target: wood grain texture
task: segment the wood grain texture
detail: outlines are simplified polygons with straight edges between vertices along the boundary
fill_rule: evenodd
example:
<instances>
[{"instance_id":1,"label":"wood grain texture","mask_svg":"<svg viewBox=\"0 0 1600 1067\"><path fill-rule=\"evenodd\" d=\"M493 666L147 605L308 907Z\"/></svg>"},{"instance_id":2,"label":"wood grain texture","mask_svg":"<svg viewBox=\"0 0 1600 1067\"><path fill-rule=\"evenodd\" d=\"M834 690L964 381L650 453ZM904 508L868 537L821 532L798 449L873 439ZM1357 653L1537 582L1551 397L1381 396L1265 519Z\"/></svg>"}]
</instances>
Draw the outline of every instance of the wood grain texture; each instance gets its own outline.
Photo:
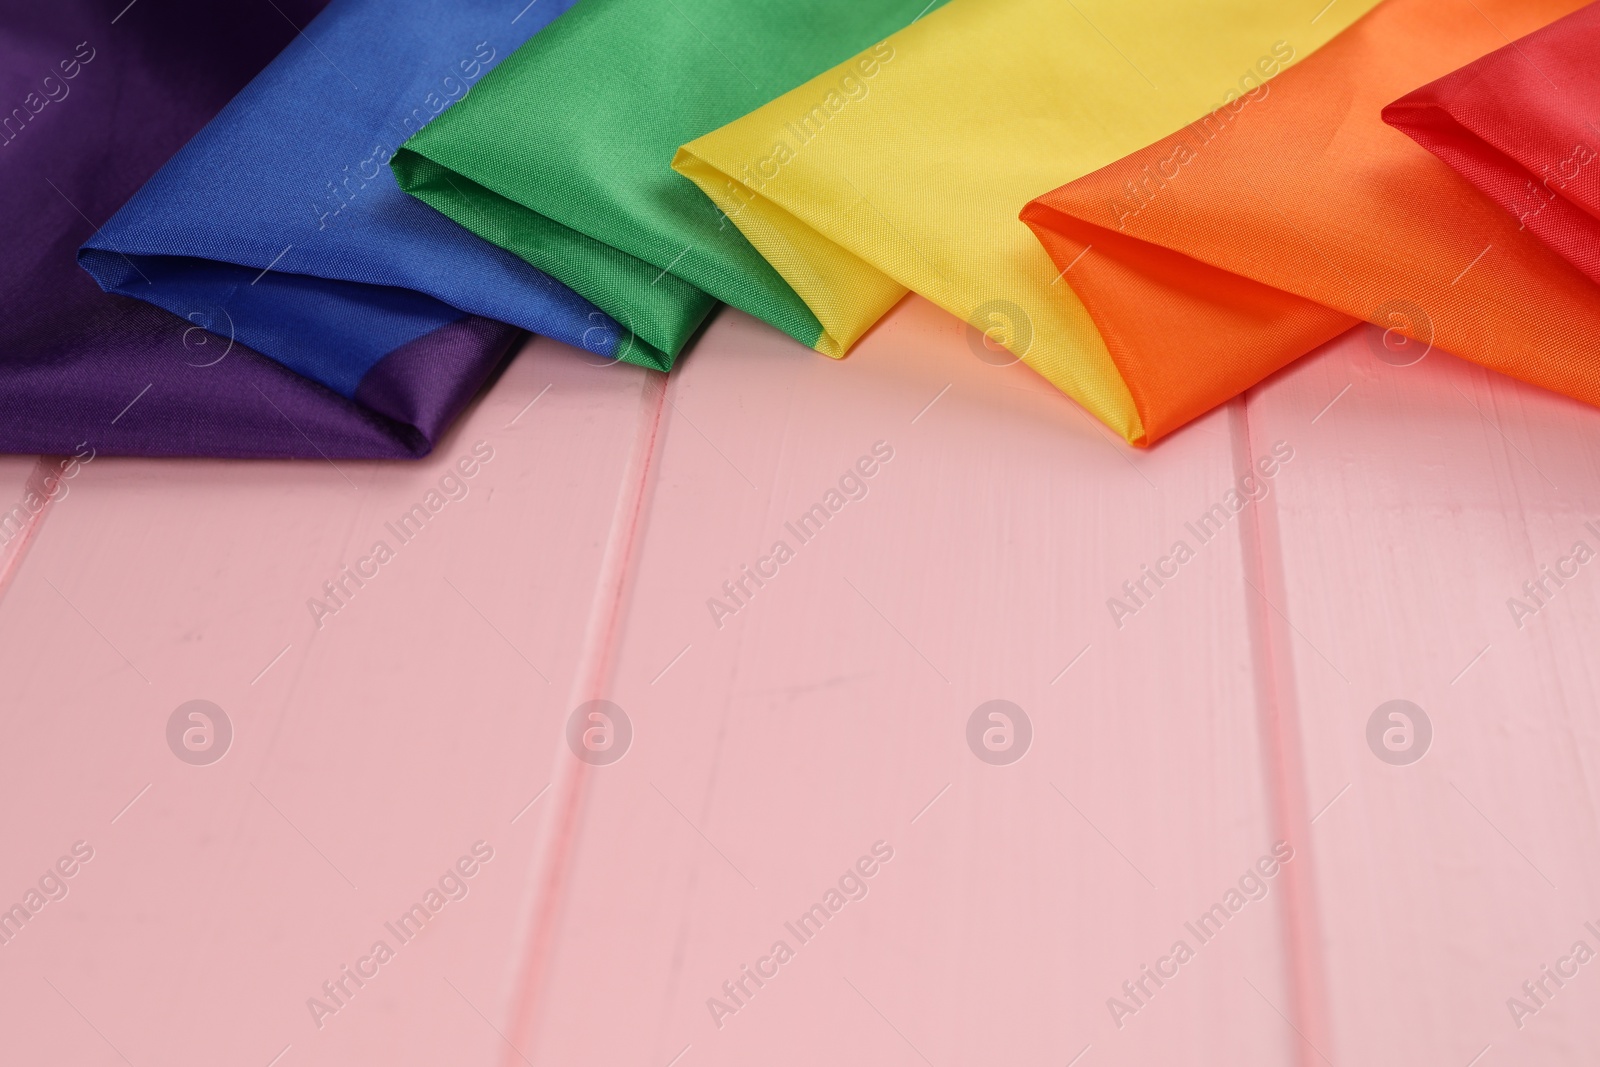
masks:
<instances>
[{"instance_id":1,"label":"wood grain texture","mask_svg":"<svg viewBox=\"0 0 1600 1067\"><path fill-rule=\"evenodd\" d=\"M1305 737L1305 805L1319 818L1313 827L1333 1038L1321 1051L1340 1064L1467 1063L1488 1048L1481 1063L1573 1064L1590 1062L1600 1041L1600 975L1589 965L1551 991L1536 1015L1512 1014L1509 997L1534 1005L1522 988L1581 941L1599 951L1600 902L1594 778L1596 747L1594 643L1600 628L1600 579L1591 563L1558 588L1535 615L1511 611L1511 597L1533 605L1523 588L1582 541L1595 551L1600 478L1596 411L1436 352L1412 367L1392 367L1377 359L1365 327L1256 390L1248 407L1252 438L1288 436L1303 442L1305 478L1285 482L1275 504L1284 588L1281 607L1295 629L1288 646L1288 692ZM1410 699L1432 720L1432 746L1418 763L1394 767L1376 759L1365 738L1366 722L1380 703Z\"/></svg>"},{"instance_id":2,"label":"wood grain texture","mask_svg":"<svg viewBox=\"0 0 1600 1067\"><path fill-rule=\"evenodd\" d=\"M281 1063L493 1063L522 960L513 932L523 923L539 806L514 819L549 783L596 581L650 374L627 367L591 366L570 351L536 341L428 461L413 465L94 461L58 505L0 609L0 677L6 678L6 767L0 790L8 825L0 881L7 905L78 839L95 849L62 902L50 904L1 950L6 1062L266 1063L290 1045ZM224 760L208 767L186 766L169 751L163 728L177 705L201 696L225 708L238 733ZM386 929L480 839L495 853L414 942L403 946ZM482 440L495 452L408 544L388 530ZM306 1002L383 938L396 956L318 1027ZM318 628L306 603L381 538L395 555Z\"/></svg>"},{"instance_id":3,"label":"wood grain texture","mask_svg":"<svg viewBox=\"0 0 1600 1067\"><path fill-rule=\"evenodd\" d=\"M815 360L743 316L725 311L673 382L653 503L610 691L635 722L634 749L595 774L539 1017L518 1043L531 1062L767 1063L1066 1062L1091 1045L1094 1062L1290 1062L1292 1033L1273 1012L1290 1001L1277 886L1204 949L1185 931L1275 840L1261 752L1237 521L1119 631L1104 603L1234 481L1233 412L1217 413L1165 450L1132 456L1020 366L995 368L974 357L961 325L912 299L846 362ZM979 704L998 697L1019 703L1037 728L1032 750L1012 767L985 766L965 747L965 722ZM879 840L895 850L867 892L804 946L786 928ZM1199 956L1119 1031L1105 1002L1183 937ZM894 451L853 499L803 544L790 527L880 441ZM796 954L736 1015L715 1017L707 1002L782 939ZM795 553L719 627L706 603L782 539Z\"/></svg>"},{"instance_id":4,"label":"wood grain texture","mask_svg":"<svg viewBox=\"0 0 1600 1067\"><path fill-rule=\"evenodd\" d=\"M1592 667L1600 564L1585 564L1534 613L1515 620L1505 602L1582 539L1600 551L1594 412L1434 353L1412 368L1379 363L1363 330L1346 336L1146 453L1132 453L1020 365L1003 366L959 324L912 297L843 362L820 359L740 313L723 310L670 379L534 341L423 464L92 461L50 507L0 593L1 907L17 901L79 840L95 854L0 950L0 1062L100 1064L709 1064L733 1063L1418 1064L1585 1064L1597 1043L1588 965L1517 1028L1504 1002L1597 925ZM168 750L167 718L195 697L223 706L237 733L220 763L191 767ZM1435 731L1425 759L1392 767L1367 746L1367 718L1394 697L1423 706ZM620 762L585 763L568 740L569 714L594 697L624 708L634 735ZM1019 762L987 764L968 746L968 718L996 698L1023 708L1034 734ZM479 840L495 852L405 945L388 928ZM318 622L306 601L386 538L392 557ZM336 1002L323 990L380 938L395 956ZM0 492L18 495L54 461L0 458ZM389 528L436 489L438 509L404 545ZM1181 939L1195 954L1159 987L1143 975ZM789 929L833 888L841 907L808 937ZM1191 927L1233 889L1240 906L1204 941ZM782 939L793 954L758 986L744 975ZM470 480L442 482L479 441L495 451ZM1240 882L1282 840L1294 858ZM1145 573L1187 546L1159 585Z\"/></svg>"}]
</instances>

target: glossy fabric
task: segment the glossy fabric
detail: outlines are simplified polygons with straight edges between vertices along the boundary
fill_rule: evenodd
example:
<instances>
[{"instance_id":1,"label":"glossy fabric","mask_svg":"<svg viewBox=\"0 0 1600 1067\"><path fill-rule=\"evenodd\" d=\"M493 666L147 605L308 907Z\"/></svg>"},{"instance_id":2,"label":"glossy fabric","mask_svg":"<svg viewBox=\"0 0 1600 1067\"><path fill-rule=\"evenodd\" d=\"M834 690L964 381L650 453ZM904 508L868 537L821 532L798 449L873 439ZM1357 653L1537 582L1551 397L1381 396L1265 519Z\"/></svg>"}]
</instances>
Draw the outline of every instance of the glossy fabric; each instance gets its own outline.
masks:
<instances>
[{"instance_id":1,"label":"glossy fabric","mask_svg":"<svg viewBox=\"0 0 1600 1067\"><path fill-rule=\"evenodd\" d=\"M76 262L77 247L283 47L322 5L315 0L279 0L280 13L267 6L238 11L202 0L136 4L111 25L102 5L84 0L17 7L0 30L0 102L27 109L25 120L8 110L0 116L0 222L8 235L0 281L0 452L270 457L410 457L425 453L476 386L491 372L521 332L479 319L463 320L418 340L379 365L352 402L245 348L143 302L103 293ZM452 387L438 371L454 367Z\"/></svg>"},{"instance_id":2,"label":"glossy fabric","mask_svg":"<svg viewBox=\"0 0 1600 1067\"><path fill-rule=\"evenodd\" d=\"M1592 283L1445 164L1381 120L1386 103L1575 9L1571 0L1477 0L1481 17L1452 0L1388 0L1325 49L1271 83L1269 95L1207 125L1197 124L1028 205L1023 214L1094 316L1152 440L1230 398L1353 323L1365 320L1383 328L1378 355L1391 362L1412 362L1434 345L1506 373L1593 403L1600 402L1600 305Z\"/></svg>"},{"instance_id":3,"label":"glossy fabric","mask_svg":"<svg viewBox=\"0 0 1600 1067\"><path fill-rule=\"evenodd\" d=\"M499 60L558 13L569 0L546 0L513 21L491 0L336 0L85 244L80 260L106 290L141 298L234 338L349 398L364 377L386 354L468 314L495 319L609 355L625 342L609 320L571 290L401 194L385 164L403 139L463 95Z\"/></svg>"},{"instance_id":4,"label":"glossy fabric","mask_svg":"<svg viewBox=\"0 0 1600 1067\"><path fill-rule=\"evenodd\" d=\"M837 354L855 338L829 336L807 306L726 218L669 165L678 145L744 114L898 29L916 16L926 0L585 0L487 77L471 96L409 141L392 164L404 188L467 227L566 282L669 357L678 353L719 299L755 315L808 345ZM881 282L863 297L884 311L901 295L896 285Z\"/></svg>"},{"instance_id":5,"label":"glossy fabric","mask_svg":"<svg viewBox=\"0 0 1600 1067\"><path fill-rule=\"evenodd\" d=\"M1600 135L1592 121L1600 112L1600 3L1591 5L1406 95L1384 110L1383 118L1435 154L1591 279L1600 281Z\"/></svg>"},{"instance_id":6,"label":"glossy fabric","mask_svg":"<svg viewBox=\"0 0 1600 1067\"><path fill-rule=\"evenodd\" d=\"M1320 6L1246 0L1201 5L1175 0L1108 0L1092 3L1051 0L956 0L868 51L730 125L687 144L675 161L739 226L808 303L821 322L840 337L857 337L883 312L885 292L909 287L1001 343L1131 441L1146 439L1141 419L1089 316L1016 213L1030 197L1130 153L1240 95L1321 45L1372 4L1341 1L1312 21Z\"/></svg>"}]
</instances>

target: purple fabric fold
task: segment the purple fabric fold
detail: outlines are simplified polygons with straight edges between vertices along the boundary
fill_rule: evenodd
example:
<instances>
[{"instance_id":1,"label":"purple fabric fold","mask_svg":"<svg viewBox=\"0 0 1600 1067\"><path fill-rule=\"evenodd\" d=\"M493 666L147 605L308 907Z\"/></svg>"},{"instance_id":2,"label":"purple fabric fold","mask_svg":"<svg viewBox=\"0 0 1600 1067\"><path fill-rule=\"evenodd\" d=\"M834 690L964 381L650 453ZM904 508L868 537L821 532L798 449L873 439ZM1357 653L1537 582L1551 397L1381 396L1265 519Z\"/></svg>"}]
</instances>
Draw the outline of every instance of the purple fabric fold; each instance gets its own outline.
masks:
<instances>
[{"instance_id":1,"label":"purple fabric fold","mask_svg":"<svg viewBox=\"0 0 1600 1067\"><path fill-rule=\"evenodd\" d=\"M142 302L103 293L76 262L77 249L313 17L326 0L276 0L276 4L219 5L201 0L143 0L133 5L58 0L47 5L12 5L0 30L0 228L11 236L0 262L0 452L70 454L91 446L99 455L210 456L253 458L412 458L425 454L522 335L518 329L474 317L451 323L397 350L373 367L350 401L231 340L227 322L198 312L186 321Z\"/></svg>"}]
</instances>

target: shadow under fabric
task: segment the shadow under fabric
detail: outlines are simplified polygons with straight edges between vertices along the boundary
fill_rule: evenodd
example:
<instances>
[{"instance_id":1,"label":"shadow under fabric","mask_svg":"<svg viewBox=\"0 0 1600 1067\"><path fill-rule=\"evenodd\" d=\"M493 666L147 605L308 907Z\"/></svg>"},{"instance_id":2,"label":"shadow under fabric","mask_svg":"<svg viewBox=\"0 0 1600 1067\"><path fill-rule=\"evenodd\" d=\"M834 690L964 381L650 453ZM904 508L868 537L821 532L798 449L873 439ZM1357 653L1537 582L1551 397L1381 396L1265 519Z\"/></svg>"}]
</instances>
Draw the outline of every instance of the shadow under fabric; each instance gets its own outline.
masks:
<instances>
[{"instance_id":1,"label":"shadow under fabric","mask_svg":"<svg viewBox=\"0 0 1600 1067\"><path fill-rule=\"evenodd\" d=\"M1328 41L1376 1L1284 3L1280 0L1233 0L1219 5L1173 0L955 0L863 54L727 126L685 145L674 161L737 224L823 321L842 336L859 336L884 310L860 295L892 286L913 290L985 332L1131 442L1148 443L1148 432L1090 317L1016 213L1031 197L1137 150L1254 88Z\"/></svg>"},{"instance_id":2,"label":"shadow under fabric","mask_svg":"<svg viewBox=\"0 0 1600 1067\"><path fill-rule=\"evenodd\" d=\"M923 0L584 0L485 78L472 94L406 143L392 164L403 188L461 224L567 283L669 358L677 354L720 299L761 319L809 346L837 356L857 338L832 333L726 218L669 165L678 145L757 107L901 27L932 5ZM856 295L884 312L904 294L898 285L881 279Z\"/></svg>"},{"instance_id":3,"label":"shadow under fabric","mask_svg":"<svg viewBox=\"0 0 1600 1067\"><path fill-rule=\"evenodd\" d=\"M18 7L0 30L0 99L23 109L0 117L0 216L9 238L0 273L0 452L71 454L88 447L100 455L407 458L423 454L521 332L483 319L464 319L423 337L379 366L351 401L249 350L150 305L101 292L75 260L81 242L223 106L323 5L317 0L288 0L236 10L197 0L136 5L110 26L103 5L82 0ZM434 375L452 367L456 384L445 388ZM382 402L397 393L409 399L407 408Z\"/></svg>"},{"instance_id":4,"label":"shadow under fabric","mask_svg":"<svg viewBox=\"0 0 1600 1067\"><path fill-rule=\"evenodd\" d=\"M1572 0L1476 0L1477 14L1454 0L1387 0L1326 48L1273 81L1262 98L1166 137L1146 149L1028 203L1021 215L1068 277L1098 326L1153 438L1169 432L1255 383L1363 319L1384 329L1386 343L1432 346L1592 404L1600 401L1600 289L1449 168L1381 119L1387 102L1575 9Z\"/></svg>"},{"instance_id":5,"label":"shadow under fabric","mask_svg":"<svg viewBox=\"0 0 1600 1067\"><path fill-rule=\"evenodd\" d=\"M353 400L390 355L472 315L528 329L609 357L621 351L648 365L661 366L592 305L527 263L476 237L400 192L386 165L397 145L474 86L492 65L563 9L563 0L550 0L513 21L491 0L336 0L85 244L78 260L106 290L155 304L223 337L234 339ZM385 406L381 413L402 419L406 413Z\"/></svg>"}]
</instances>

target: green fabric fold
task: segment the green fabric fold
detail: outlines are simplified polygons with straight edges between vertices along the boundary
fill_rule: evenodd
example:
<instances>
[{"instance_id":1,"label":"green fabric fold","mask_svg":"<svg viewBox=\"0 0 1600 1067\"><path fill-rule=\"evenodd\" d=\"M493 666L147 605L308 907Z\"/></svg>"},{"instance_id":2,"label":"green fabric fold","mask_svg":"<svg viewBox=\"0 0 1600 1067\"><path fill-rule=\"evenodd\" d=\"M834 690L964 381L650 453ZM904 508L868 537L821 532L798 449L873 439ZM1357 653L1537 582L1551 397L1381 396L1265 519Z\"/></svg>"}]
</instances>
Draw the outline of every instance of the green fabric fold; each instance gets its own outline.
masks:
<instances>
[{"instance_id":1,"label":"green fabric fold","mask_svg":"<svg viewBox=\"0 0 1600 1067\"><path fill-rule=\"evenodd\" d=\"M824 333L816 316L742 234L691 181L669 167L678 147L753 110L886 37L924 13L923 0L583 0L488 74L470 94L406 142L391 163L401 188L470 230L556 277L635 332L636 345L624 359L665 370L716 304L726 301L814 348Z\"/></svg>"}]
</instances>

